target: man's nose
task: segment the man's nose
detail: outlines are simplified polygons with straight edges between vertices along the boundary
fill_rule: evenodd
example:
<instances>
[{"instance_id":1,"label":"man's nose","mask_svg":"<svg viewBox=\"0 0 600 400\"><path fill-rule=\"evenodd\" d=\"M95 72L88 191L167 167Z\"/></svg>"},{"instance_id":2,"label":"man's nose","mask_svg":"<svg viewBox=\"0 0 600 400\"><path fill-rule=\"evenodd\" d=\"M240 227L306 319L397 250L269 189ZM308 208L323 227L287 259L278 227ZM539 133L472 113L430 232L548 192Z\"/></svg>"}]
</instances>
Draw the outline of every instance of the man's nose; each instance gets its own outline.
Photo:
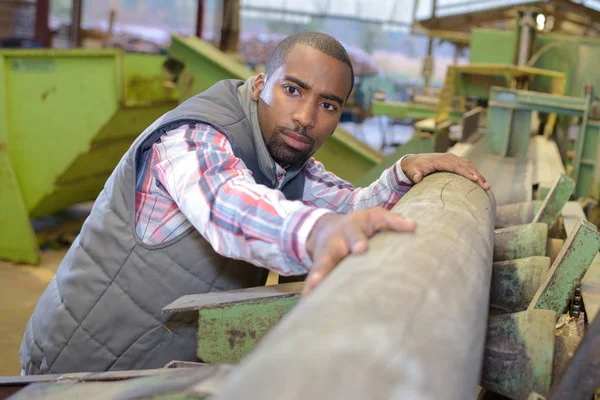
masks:
<instances>
[{"instance_id":1,"label":"man's nose","mask_svg":"<svg viewBox=\"0 0 600 400\"><path fill-rule=\"evenodd\" d=\"M316 107L309 101L303 101L298 107L295 111L293 116L294 122L306 129L310 129L314 127L316 114Z\"/></svg>"}]
</instances>

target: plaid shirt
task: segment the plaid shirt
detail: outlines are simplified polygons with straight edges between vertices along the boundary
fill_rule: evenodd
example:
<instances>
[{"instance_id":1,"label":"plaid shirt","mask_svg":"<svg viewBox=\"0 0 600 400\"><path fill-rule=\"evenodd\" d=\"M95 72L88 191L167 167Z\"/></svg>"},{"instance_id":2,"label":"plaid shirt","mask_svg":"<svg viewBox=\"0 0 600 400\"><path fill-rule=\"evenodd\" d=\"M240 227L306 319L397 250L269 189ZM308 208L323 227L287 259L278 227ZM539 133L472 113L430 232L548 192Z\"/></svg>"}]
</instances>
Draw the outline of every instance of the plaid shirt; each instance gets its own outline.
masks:
<instances>
[{"instance_id":1,"label":"plaid shirt","mask_svg":"<svg viewBox=\"0 0 600 400\"><path fill-rule=\"evenodd\" d=\"M145 154L136 181L136 234L147 245L158 245L194 226L218 253L226 257L245 260L255 265L268 268L282 275L304 274L313 265L305 247L307 238L318 217L330 212L345 213L380 206L390 210L411 187L410 182L403 173L399 163L385 171L379 179L368 187L355 189L351 184L326 171L321 163L311 158L307 163L305 184L302 201L288 201L281 192L255 183L251 173L242 160L236 157L226 137L211 126L202 124L191 125L187 124L165 134ZM287 172L278 166L277 173L280 183Z\"/></svg>"}]
</instances>

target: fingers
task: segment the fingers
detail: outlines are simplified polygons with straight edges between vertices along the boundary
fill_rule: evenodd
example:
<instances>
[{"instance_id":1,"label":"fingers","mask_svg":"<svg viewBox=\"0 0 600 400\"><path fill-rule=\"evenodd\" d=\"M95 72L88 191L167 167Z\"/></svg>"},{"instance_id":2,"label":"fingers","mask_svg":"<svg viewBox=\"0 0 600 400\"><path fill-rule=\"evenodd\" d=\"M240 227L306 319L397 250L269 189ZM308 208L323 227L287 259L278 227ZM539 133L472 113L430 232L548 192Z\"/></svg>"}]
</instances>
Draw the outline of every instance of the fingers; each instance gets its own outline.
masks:
<instances>
[{"instance_id":1,"label":"fingers","mask_svg":"<svg viewBox=\"0 0 600 400\"><path fill-rule=\"evenodd\" d=\"M467 163L466 171L471 176L465 176L467 177L474 182L476 182L481 187L485 190L489 190L490 186L483 175L473 166L470 162L466 161Z\"/></svg>"},{"instance_id":2,"label":"fingers","mask_svg":"<svg viewBox=\"0 0 600 400\"><path fill-rule=\"evenodd\" d=\"M345 230L344 235L349 249L351 253L356 254L360 254L366 251L368 246L368 237L365 231L356 226L352 226Z\"/></svg>"},{"instance_id":3,"label":"fingers","mask_svg":"<svg viewBox=\"0 0 600 400\"><path fill-rule=\"evenodd\" d=\"M313 270L309 273L304 282L304 286L302 289L302 293L300 293L300 297L305 297L312 293L325 277L325 275L321 272L319 268L314 268L317 266L313 266ZM332 263L330 258L326 257L321 261L321 265L329 269L333 269Z\"/></svg>"},{"instance_id":4,"label":"fingers","mask_svg":"<svg viewBox=\"0 0 600 400\"><path fill-rule=\"evenodd\" d=\"M348 215L348 222L341 226L324 242L317 244L317 249L314 254L314 261L312 269L305 282L301 296L304 297L310 294L340 262L350 254L362 254L368 249L368 238L380 231L389 230L400 232L413 232L416 228L416 223L405 219L400 216L382 208L369 209Z\"/></svg>"},{"instance_id":5,"label":"fingers","mask_svg":"<svg viewBox=\"0 0 600 400\"><path fill-rule=\"evenodd\" d=\"M378 231L388 230L398 232L414 232L416 229L416 222L414 221L408 220L399 215L389 211L383 210L385 213L381 217L377 219L378 223L378 228L373 234Z\"/></svg>"},{"instance_id":6,"label":"fingers","mask_svg":"<svg viewBox=\"0 0 600 400\"><path fill-rule=\"evenodd\" d=\"M412 176L412 180L415 184L420 182L423 178L423 174L419 171L418 171Z\"/></svg>"},{"instance_id":7,"label":"fingers","mask_svg":"<svg viewBox=\"0 0 600 400\"><path fill-rule=\"evenodd\" d=\"M346 240L342 235L337 235L330 238L327 244L319 248L315 255L313 266L305 282L302 294L304 297L314 290L321 282L337 265L341 261L350 253L350 249Z\"/></svg>"},{"instance_id":8,"label":"fingers","mask_svg":"<svg viewBox=\"0 0 600 400\"><path fill-rule=\"evenodd\" d=\"M485 190L489 190L490 186L483 175L480 173L470 161L464 158L458 157L452 154L446 154L445 157L440 157L439 164L435 167L439 171L444 171L453 172L462 176L476 183Z\"/></svg>"}]
</instances>

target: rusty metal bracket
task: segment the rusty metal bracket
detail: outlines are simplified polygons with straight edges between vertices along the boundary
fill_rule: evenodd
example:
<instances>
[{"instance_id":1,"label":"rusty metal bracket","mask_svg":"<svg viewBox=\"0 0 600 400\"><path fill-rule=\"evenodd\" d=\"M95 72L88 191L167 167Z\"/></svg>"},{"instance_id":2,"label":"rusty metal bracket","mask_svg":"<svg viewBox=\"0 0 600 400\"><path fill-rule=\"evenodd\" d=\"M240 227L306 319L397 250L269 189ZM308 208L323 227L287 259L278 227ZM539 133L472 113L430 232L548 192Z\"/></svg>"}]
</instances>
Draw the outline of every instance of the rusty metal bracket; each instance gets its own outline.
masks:
<instances>
[{"instance_id":1,"label":"rusty metal bracket","mask_svg":"<svg viewBox=\"0 0 600 400\"><path fill-rule=\"evenodd\" d=\"M548 229L546 223L533 223L531 224L522 225L499 229L495 229L495 237L493 262L506 261L535 256L546 256L546 245L548 234Z\"/></svg>"},{"instance_id":2,"label":"rusty metal bracket","mask_svg":"<svg viewBox=\"0 0 600 400\"><path fill-rule=\"evenodd\" d=\"M481 385L487 389L512 399L525 399L533 391L543 394L547 394L550 388L552 372L554 349L555 324L556 320L553 312L548 310L533 310L516 313L489 317Z\"/></svg>"},{"instance_id":3,"label":"rusty metal bracket","mask_svg":"<svg viewBox=\"0 0 600 400\"><path fill-rule=\"evenodd\" d=\"M528 309L542 309L553 310L558 318L564 311L575 288L580 282L600 249L600 235L595 225L585 220L581 219L569 236L550 270L544 283L540 287Z\"/></svg>"},{"instance_id":4,"label":"rusty metal bracket","mask_svg":"<svg viewBox=\"0 0 600 400\"><path fill-rule=\"evenodd\" d=\"M537 256L513 260L493 263L490 299L490 306L495 309L504 313L511 313L525 310L528 306L543 282L550 267L550 258Z\"/></svg>"},{"instance_id":5,"label":"rusty metal bracket","mask_svg":"<svg viewBox=\"0 0 600 400\"><path fill-rule=\"evenodd\" d=\"M567 176L565 175L559 175L543 202L540 208L537 212L532 222L535 223L539 222L547 224L549 230L555 224L563 208L573 193L575 188L575 181Z\"/></svg>"},{"instance_id":6,"label":"rusty metal bracket","mask_svg":"<svg viewBox=\"0 0 600 400\"><path fill-rule=\"evenodd\" d=\"M574 191L575 185L574 180L565 175L560 174L557 178L543 201L537 200L504 205L497 208L496 223L495 228L503 228L531 223L546 223L549 230L555 224L563 208Z\"/></svg>"},{"instance_id":7,"label":"rusty metal bracket","mask_svg":"<svg viewBox=\"0 0 600 400\"><path fill-rule=\"evenodd\" d=\"M173 312L198 310L198 325L197 356L204 362L211 364L225 363L230 364L236 363L253 350L262 337L271 330L280 319L297 304L303 286L302 282L237 290L184 296L163 309L163 312Z\"/></svg>"}]
</instances>

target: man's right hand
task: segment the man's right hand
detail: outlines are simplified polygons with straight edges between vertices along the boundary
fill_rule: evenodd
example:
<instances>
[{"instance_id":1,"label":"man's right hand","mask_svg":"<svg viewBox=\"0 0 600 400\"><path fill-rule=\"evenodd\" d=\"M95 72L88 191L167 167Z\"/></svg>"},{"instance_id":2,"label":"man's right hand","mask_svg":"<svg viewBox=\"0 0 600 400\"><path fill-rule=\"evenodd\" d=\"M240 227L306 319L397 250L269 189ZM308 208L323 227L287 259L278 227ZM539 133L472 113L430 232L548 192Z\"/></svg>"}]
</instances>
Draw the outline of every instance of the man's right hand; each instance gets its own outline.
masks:
<instances>
[{"instance_id":1,"label":"man's right hand","mask_svg":"<svg viewBox=\"0 0 600 400\"><path fill-rule=\"evenodd\" d=\"M313 266L306 280L302 294L303 297L307 295L349 254L361 254L367 250L369 238L379 231L389 230L399 232L415 232L417 223L404 219L399 215L379 207L347 214L327 214L321 217L315 224L307 240L307 251L313 262Z\"/></svg>"}]
</instances>

